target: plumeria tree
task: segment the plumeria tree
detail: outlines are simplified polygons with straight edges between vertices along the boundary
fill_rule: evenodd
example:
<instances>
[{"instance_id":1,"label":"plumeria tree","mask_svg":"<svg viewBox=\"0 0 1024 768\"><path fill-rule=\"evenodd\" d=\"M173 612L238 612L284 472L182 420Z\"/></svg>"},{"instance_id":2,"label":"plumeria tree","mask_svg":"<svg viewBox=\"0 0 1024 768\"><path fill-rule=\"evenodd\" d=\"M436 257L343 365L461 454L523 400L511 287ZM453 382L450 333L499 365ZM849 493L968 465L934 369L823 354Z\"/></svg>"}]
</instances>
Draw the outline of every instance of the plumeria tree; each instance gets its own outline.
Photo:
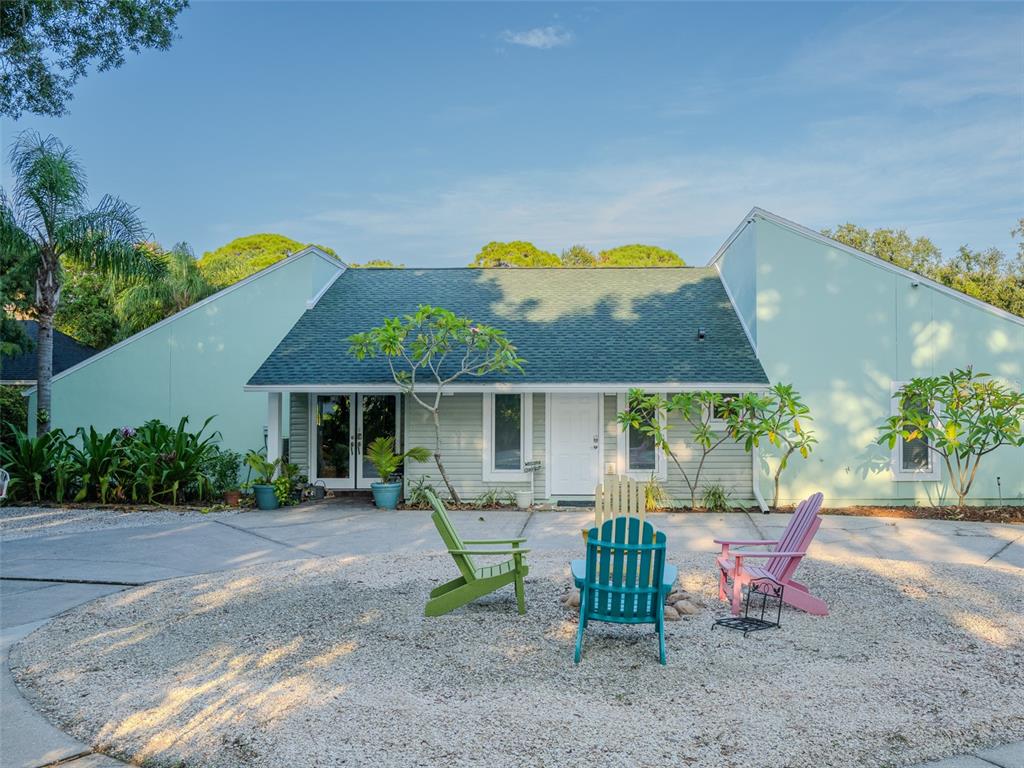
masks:
<instances>
[{"instance_id":1,"label":"plumeria tree","mask_svg":"<svg viewBox=\"0 0 1024 768\"><path fill-rule=\"evenodd\" d=\"M100 273L116 277L149 279L163 274L166 266L141 247L146 232L134 208L116 197L104 196L95 207L89 208L85 174L71 150L52 136L44 138L35 132L24 132L17 138L10 152L10 165L14 183L9 197L6 191L0 194L0 244L6 253L33 265L35 295L30 310L38 321L37 352L37 429L42 434L49 429L50 416L54 317L58 308L63 280L63 261L69 260Z\"/></svg>"},{"instance_id":2,"label":"plumeria tree","mask_svg":"<svg viewBox=\"0 0 1024 768\"><path fill-rule=\"evenodd\" d=\"M740 413L731 427L734 437L743 441L745 448L748 452L765 440L780 451L779 461L773 476L774 488L772 507L778 507L780 478L795 453L807 459L817 442L815 435L808 425L812 420L809 409L803 402L798 392L789 384L775 384L767 391L747 399L745 412Z\"/></svg>"},{"instance_id":3,"label":"plumeria tree","mask_svg":"<svg viewBox=\"0 0 1024 768\"><path fill-rule=\"evenodd\" d=\"M652 438L654 443L673 462L688 488L691 498L691 508L695 508L701 478L708 456L725 441L733 439L741 414L753 407L755 395L748 394L736 397L726 397L717 392L701 391L679 393L667 398L659 394L650 394L641 389L631 389L628 395L626 410L616 416L622 428L633 429ZM673 448L669 436L671 415L678 417L688 428L689 438L699 453L695 466L688 471ZM711 421L724 422L721 428L714 426Z\"/></svg>"},{"instance_id":4,"label":"plumeria tree","mask_svg":"<svg viewBox=\"0 0 1024 768\"><path fill-rule=\"evenodd\" d=\"M434 460L453 502L461 503L460 496L450 481L442 460L440 407L445 388L462 378L478 378L494 372L522 371L525 362L503 331L473 321L444 308L422 305L413 314L385 320L381 326L348 337L349 353L359 360L382 357L386 360L393 379L402 391L430 413L435 431Z\"/></svg>"},{"instance_id":5,"label":"plumeria tree","mask_svg":"<svg viewBox=\"0 0 1024 768\"><path fill-rule=\"evenodd\" d=\"M944 464L949 482L962 506L973 485L982 459L1002 446L1024 446L1024 395L1011 389L985 373L976 373L970 367L939 376L915 378L897 392L898 411L880 426L879 442L893 449L899 440L913 441L922 440L932 454Z\"/></svg>"}]
</instances>

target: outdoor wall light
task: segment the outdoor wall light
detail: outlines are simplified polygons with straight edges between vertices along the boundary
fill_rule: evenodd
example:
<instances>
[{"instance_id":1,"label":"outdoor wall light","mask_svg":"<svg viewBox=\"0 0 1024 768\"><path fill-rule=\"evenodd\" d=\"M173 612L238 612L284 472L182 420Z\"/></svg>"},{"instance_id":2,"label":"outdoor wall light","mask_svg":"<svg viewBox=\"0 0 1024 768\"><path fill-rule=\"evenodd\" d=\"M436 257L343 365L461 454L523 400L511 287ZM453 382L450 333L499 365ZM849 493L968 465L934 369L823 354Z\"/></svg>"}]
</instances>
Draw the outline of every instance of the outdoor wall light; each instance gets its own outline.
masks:
<instances>
[{"instance_id":1,"label":"outdoor wall light","mask_svg":"<svg viewBox=\"0 0 1024 768\"><path fill-rule=\"evenodd\" d=\"M706 337L706 331L704 327L698 327L697 334L697 339L702 342Z\"/></svg>"}]
</instances>

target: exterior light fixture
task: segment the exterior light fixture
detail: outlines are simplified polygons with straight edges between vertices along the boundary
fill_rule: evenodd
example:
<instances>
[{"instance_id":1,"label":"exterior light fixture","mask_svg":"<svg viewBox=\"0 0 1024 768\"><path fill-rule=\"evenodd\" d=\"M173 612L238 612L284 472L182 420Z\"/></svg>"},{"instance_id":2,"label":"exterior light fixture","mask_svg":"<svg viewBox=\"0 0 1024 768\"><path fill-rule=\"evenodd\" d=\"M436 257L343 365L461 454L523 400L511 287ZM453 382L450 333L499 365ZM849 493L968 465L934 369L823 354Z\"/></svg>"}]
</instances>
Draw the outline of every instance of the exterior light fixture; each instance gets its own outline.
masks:
<instances>
[{"instance_id":1,"label":"exterior light fixture","mask_svg":"<svg viewBox=\"0 0 1024 768\"><path fill-rule=\"evenodd\" d=\"M697 339L702 342L706 337L706 331L704 327L698 327L697 334Z\"/></svg>"}]
</instances>

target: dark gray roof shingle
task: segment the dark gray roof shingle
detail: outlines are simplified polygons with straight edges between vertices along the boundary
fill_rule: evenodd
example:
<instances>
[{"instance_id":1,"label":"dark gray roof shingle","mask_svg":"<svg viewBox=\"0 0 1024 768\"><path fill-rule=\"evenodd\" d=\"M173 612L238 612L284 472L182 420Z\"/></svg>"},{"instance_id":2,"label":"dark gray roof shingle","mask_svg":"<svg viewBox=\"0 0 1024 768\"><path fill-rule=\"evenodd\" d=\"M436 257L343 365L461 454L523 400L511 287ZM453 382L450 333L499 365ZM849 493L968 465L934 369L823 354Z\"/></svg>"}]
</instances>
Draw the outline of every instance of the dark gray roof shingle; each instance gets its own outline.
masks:
<instances>
[{"instance_id":1,"label":"dark gray roof shingle","mask_svg":"<svg viewBox=\"0 0 1024 768\"><path fill-rule=\"evenodd\" d=\"M23 320L19 323L33 343L33 347L30 351L14 356L3 356L0 360L0 379L7 381L35 381L37 369L37 354L34 346L38 332L38 323L33 320ZM100 351L54 329L53 336L53 375L58 374L90 357Z\"/></svg>"},{"instance_id":2,"label":"dark gray roof shingle","mask_svg":"<svg viewBox=\"0 0 1024 768\"><path fill-rule=\"evenodd\" d=\"M604 269L465 269L348 269L300 319L249 381L249 385L335 385L391 383L387 365L382 359L358 361L348 354L347 337L381 324L385 318L411 313L422 303L442 307L505 331L527 362L524 373L494 374L472 382L563 383L767 383L767 378L748 341L714 268ZM699 326L707 330L704 341L697 340Z\"/></svg>"}]
</instances>

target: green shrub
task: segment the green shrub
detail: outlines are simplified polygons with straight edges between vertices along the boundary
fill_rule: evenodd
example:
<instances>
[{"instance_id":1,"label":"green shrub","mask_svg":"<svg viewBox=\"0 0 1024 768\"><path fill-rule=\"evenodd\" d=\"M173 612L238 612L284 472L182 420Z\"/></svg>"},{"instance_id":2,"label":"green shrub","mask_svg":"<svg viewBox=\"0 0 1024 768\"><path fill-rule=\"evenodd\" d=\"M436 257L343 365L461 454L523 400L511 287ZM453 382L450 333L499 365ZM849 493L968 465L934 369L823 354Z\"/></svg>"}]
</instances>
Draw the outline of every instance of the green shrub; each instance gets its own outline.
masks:
<instances>
[{"instance_id":1,"label":"green shrub","mask_svg":"<svg viewBox=\"0 0 1024 768\"><path fill-rule=\"evenodd\" d=\"M22 388L8 385L0 386L0 444L12 445L14 438L14 428L24 433L28 432L27 416L28 410L27 403L28 399L22 395Z\"/></svg>"},{"instance_id":2,"label":"green shrub","mask_svg":"<svg viewBox=\"0 0 1024 768\"><path fill-rule=\"evenodd\" d=\"M60 502L73 493L76 500L160 502L207 498L213 490L209 467L218 450L219 432L203 435L212 419L207 419L196 433L186 430L188 419L183 417L175 429L154 419L137 429L123 428L101 433L92 428L81 428L70 438L62 430L53 430L33 439L14 427L10 443L0 444L0 463L11 475L11 497L21 500L53 500Z\"/></svg>"},{"instance_id":3,"label":"green shrub","mask_svg":"<svg viewBox=\"0 0 1024 768\"><path fill-rule=\"evenodd\" d=\"M715 484L706 487L702 496L702 503L706 510L713 512L728 512L732 507L729 492L721 485Z\"/></svg>"},{"instance_id":4,"label":"green shrub","mask_svg":"<svg viewBox=\"0 0 1024 768\"><path fill-rule=\"evenodd\" d=\"M423 475L410 485L406 500L407 505L421 507L430 506L430 499L428 492L437 496L437 487L431 483L428 475Z\"/></svg>"},{"instance_id":5,"label":"green shrub","mask_svg":"<svg viewBox=\"0 0 1024 768\"><path fill-rule=\"evenodd\" d=\"M239 476L242 463L242 455L234 450L216 448L208 459L204 468L204 473L210 480L213 494L220 495L227 491L238 489L239 485Z\"/></svg>"}]
</instances>

